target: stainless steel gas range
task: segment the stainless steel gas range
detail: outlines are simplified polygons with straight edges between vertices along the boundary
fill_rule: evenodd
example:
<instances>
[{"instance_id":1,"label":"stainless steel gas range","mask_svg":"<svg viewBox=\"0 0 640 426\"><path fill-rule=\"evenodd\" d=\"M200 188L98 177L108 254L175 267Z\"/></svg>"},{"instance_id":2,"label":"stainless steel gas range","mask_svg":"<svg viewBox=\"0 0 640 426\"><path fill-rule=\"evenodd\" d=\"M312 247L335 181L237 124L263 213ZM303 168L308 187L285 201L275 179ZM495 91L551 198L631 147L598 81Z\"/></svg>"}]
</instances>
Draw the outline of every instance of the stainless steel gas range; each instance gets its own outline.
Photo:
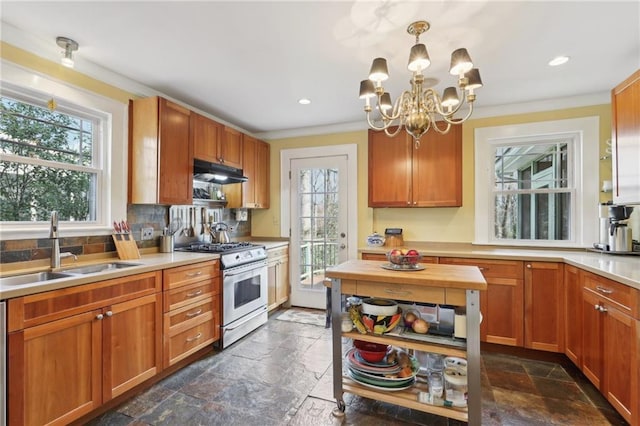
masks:
<instances>
[{"instance_id":1,"label":"stainless steel gas range","mask_svg":"<svg viewBox=\"0 0 640 426\"><path fill-rule=\"evenodd\" d=\"M176 248L177 251L219 253L222 278L222 296L223 302L221 328L221 348L227 347L268 321L267 304L267 256L265 247L248 242L222 243L198 243Z\"/></svg>"}]
</instances>

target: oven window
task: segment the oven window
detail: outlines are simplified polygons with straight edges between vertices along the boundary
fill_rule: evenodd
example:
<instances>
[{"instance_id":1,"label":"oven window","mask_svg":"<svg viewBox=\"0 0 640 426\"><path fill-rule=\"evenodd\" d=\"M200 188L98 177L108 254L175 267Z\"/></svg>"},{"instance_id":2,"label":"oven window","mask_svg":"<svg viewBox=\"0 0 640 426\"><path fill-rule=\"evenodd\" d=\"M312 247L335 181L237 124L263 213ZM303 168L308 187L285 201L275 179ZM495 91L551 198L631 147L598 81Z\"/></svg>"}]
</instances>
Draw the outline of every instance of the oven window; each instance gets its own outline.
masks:
<instances>
[{"instance_id":1,"label":"oven window","mask_svg":"<svg viewBox=\"0 0 640 426\"><path fill-rule=\"evenodd\" d=\"M260 298L260 275L255 275L251 277L234 283L234 308L237 309Z\"/></svg>"}]
</instances>

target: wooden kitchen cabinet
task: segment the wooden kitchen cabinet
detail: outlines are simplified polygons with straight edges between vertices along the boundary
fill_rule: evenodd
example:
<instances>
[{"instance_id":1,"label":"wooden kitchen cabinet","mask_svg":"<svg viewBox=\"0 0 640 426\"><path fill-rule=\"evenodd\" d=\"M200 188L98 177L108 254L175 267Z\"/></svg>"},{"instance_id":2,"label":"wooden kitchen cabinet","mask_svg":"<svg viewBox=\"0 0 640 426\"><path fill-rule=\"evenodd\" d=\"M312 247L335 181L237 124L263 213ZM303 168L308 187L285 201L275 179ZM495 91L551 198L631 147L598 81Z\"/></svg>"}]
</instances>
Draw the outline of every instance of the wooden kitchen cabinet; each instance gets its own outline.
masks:
<instances>
[{"instance_id":1,"label":"wooden kitchen cabinet","mask_svg":"<svg viewBox=\"0 0 640 426\"><path fill-rule=\"evenodd\" d=\"M565 346L564 353L576 366L580 366L582 362L582 282L579 269L571 265L564 264L564 307L565 319L564 324Z\"/></svg>"},{"instance_id":2,"label":"wooden kitchen cabinet","mask_svg":"<svg viewBox=\"0 0 640 426\"><path fill-rule=\"evenodd\" d=\"M247 182L230 185L225 186L228 203L226 208L269 208L270 204L269 177L270 171L270 147L267 143L244 134L243 141L243 173L248 178Z\"/></svg>"},{"instance_id":3,"label":"wooden kitchen cabinet","mask_svg":"<svg viewBox=\"0 0 640 426\"><path fill-rule=\"evenodd\" d=\"M18 425L67 424L92 411L107 401L138 385L161 371L161 312L160 273L152 272L11 299L9 300L9 315L8 355L11 367L8 372L9 380L9 423Z\"/></svg>"},{"instance_id":4,"label":"wooden kitchen cabinet","mask_svg":"<svg viewBox=\"0 0 640 426\"><path fill-rule=\"evenodd\" d=\"M484 259L474 259L439 257L439 264L450 264L478 266L487 283L487 290L480 293L480 308L483 318L480 328L480 336L482 341L486 342L512 346L524 346L524 277L522 261Z\"/></svg>"},{"instance_id":5,"label":"wooden kitchen cabinet","mask_svg":"<svg viewBox=\"0 0 640 426\"><path fill-rule=\"evenodd\" d=\"M241 169L243 168L243 134L237 130L227 126L224 126L222 130L222 136L220 146L220 160L219 162L225 165Z\"/></svg>"},{"instance_id":6,"label":"wooden kitchen cabinet","mask_svg":"<svg viewBox=\"0 0 640 426\"><path fill-rule=\"evenodd\" d=\"M190 110L160 97L152 97L129 101L129 158L128 203L133 204L191 204L193 183L193 147L190 137Z\"/></svg>"},{"instance_id":7,"label":"wooden kitchen cabinet","mask_svg":"<svg viewBox=\"0 0 640 426\"><path fill-rule=\"evenodd\" d=\"M422 136L419 148L415 148L413 138L403 131L390 138L383 132L369 131L369 207L458 207L462 205L462 131L460 126L452 126L450 132L444 135L432 131Z\"/></svg>"},{"instance_id":8,"label":"wooden kitchen cabinet","mask_svg":"<svg viewBox=\"0 0 640 426\"><path fill-rule=\"evenodd\" d=\"M619 413L632 425L640 425L640 370L639 363L640 327L639 322L640 300L638 290L585 271L583 275L583 319L582 326L583 347L582 370L586 377L600 390Z\"/></svg>"},{"instance_id":9,"label":"wooden kitchen cabinet","mask_svg":"<svg viewBox=\"0 0 640 426\"><path fill-rule=\"evenodd\" d=\"M164 337L163 364L166 368L220 339L221 305L221 297L219 264L218 260L204 262L163 270L164 310Z\"/></svg>"},{"instance_id":10,"label":"wooden kitchen cabinet","mask_svg":"<svg viewBox=\"0 0 640 426\"><path fill-rule=\"evenodd\" d=\"M289 272L289 259L288 254L289 250L288 246L272 248L267 250L268 286L268 310L270 311L280 306L288 300L290 291Z\"/></svg>"},{"instance_id":11,"label":"wooden kitchen cabinet","mask_svg":"<svg viewBox=\"0 0 640 426\"><path fill-rule=\"evenodd\" d=\"M236 168L243 169L243 157L242 153L243 139L243 134L232 128L222 125L214 120L196 113L192 112L191 123L191 136L193 147L193 154L194 158L214 163L222 164Z\"/></svg>"},{"instance_id":12,"label":"wooden kitchen cabinet","mask_svg":"<svg viewBox=\"0 0 640 426\"><path fill-rule=\"evenodd\" d=\"M619 204L640 203L640 170L637 165L640 158L640 70L638 70L612 90L611 96L612 102L612 150L613 180L614 186L613 193L614 203Z\"/></svg>"},{"instance_id":13,"label":"wooden kitchen cabinet","mask_svg":"<svg viewBox=\"0 0 640 426\"><path fill-rule=\"evenodd\" d=\"M564 352L564 265L558 262L536 262L526 261L524 272L524 343L526 348L555 352Z\"/></svg>"}]
</instances>

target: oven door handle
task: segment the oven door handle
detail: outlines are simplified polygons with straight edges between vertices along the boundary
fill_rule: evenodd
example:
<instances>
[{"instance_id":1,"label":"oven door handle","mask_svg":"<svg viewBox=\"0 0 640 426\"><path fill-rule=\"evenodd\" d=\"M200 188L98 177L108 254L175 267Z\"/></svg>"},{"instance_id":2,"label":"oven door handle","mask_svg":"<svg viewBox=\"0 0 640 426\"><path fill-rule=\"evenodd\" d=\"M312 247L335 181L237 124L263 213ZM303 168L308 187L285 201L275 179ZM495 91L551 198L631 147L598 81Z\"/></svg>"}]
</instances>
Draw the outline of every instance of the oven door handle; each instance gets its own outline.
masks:
<instances>
[{"instance_id":1,"label":"oven door handle","mask_svg":"<svg viewBox=\"0 0 640 426\"><path fill-rule=\"evenodd\" d=\"M227 332L228 331L232 331L242 326L264 312L266 310L266 306L256 311L252 314L247 315L243 321L241 323L237 324L233 327L224 327L223 330L223 334Z\"/></svg>"}]
</instances>

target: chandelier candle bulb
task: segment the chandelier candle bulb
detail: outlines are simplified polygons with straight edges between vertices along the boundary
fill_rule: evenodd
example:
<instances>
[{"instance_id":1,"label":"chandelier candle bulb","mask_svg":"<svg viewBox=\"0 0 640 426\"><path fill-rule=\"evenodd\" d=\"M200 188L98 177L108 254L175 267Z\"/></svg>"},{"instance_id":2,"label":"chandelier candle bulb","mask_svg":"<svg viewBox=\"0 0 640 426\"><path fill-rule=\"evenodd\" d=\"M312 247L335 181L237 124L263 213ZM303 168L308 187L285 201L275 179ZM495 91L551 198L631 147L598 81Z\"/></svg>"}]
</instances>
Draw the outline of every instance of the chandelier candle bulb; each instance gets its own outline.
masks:
<instances>
[{"instance_id":1,"label":"chandelier candle bulb","mask_svg":"<svg viewBox=\"0 0 640 426\"><path fill-rule=\"evenodd\" d=\"M420 137L432 128L440 134L447 134L452 124L461 124L471 116L476 97L474 90L482 87L482 82L477 68L473 68L473 64L466 48L458 48L451 54L450 74L458 76L458 87L462 92L460 98L455 87L448 87L444 92L442 97L431 87L424 89L425 79L422 71L428 68L431 63L426 46L419 42L419 36L430 28L428 21L416 21L409 25L406 32L415 37L415 44L411 47L407 68L413 74L410 81L411 90L405 90L393 103L390 95L381 83L389 78L386 58L377 57L373 60L367 80L361 80L359 98L366 100L364 109L369 127L377 131L383 131L391 138L404 128L413 137L416 149L420 144ZM465 103L469 109L463 117L455 116ZM370 116L373 109L370 98L376 97L376 108L375 117ZM436 124L441 121L446 124ZM397 126L392 130L392 126Z\"/></svg>"}]
</instances>

